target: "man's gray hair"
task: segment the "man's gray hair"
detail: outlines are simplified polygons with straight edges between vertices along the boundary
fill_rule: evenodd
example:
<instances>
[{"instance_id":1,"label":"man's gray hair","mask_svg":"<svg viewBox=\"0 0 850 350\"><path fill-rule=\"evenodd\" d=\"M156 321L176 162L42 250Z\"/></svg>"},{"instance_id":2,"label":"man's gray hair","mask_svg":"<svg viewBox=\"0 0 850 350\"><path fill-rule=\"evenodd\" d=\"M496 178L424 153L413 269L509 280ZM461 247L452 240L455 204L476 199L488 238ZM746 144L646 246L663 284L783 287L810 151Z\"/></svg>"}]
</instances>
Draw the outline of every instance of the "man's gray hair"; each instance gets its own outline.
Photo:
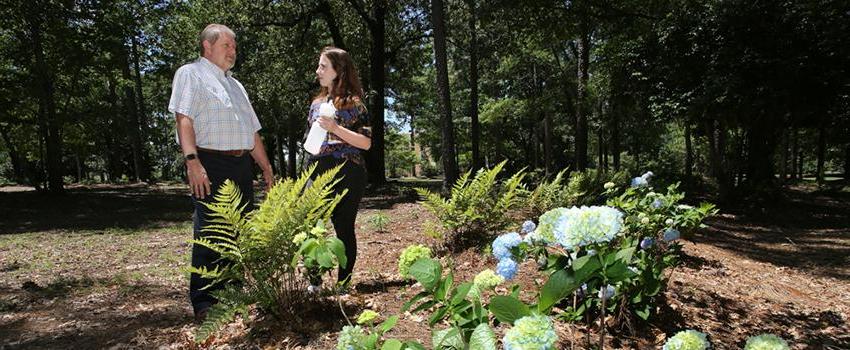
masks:
<instances>
[{"instance_id":1,"label":"man's gray hair","mask_svg":"<svg viewBox=\"0 0 850 350\"><path fill-rule=\"evenodd\" d=\"M236 35L231 29L224 25L213 23L215 24L210 24L200 33L199 37L200 53L202 57L204 54L204 49L203 42L207 40L210 44L214 44L219 38L222 34L226 34L235 39Z\"/></svg>"}]
</instances>

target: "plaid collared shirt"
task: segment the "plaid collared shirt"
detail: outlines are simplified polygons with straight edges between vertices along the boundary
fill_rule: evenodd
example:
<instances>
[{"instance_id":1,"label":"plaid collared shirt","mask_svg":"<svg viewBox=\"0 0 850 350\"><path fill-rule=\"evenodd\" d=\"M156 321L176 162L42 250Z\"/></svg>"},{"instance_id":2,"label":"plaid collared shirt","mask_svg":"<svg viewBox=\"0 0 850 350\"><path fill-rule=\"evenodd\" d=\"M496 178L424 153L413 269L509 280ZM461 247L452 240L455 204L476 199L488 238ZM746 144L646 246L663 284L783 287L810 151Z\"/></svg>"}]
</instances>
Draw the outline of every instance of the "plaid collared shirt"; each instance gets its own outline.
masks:
<instances>
[{"instance_id":1,"label":"plaid collared shirt","mask_svg":"<svg viewBox=\"0 0 850 350\"><path fill-rule=\"evenodd\" d=\"M172 86L172 92L168 108L169 112L182 114L192 118L197 147L218 150L251 150L254 146L254 133L262 128L243 86L229 72L225 72L205 58L201 57L197 61L184 65L176 71Z\"/></svg>"}]
</instances>

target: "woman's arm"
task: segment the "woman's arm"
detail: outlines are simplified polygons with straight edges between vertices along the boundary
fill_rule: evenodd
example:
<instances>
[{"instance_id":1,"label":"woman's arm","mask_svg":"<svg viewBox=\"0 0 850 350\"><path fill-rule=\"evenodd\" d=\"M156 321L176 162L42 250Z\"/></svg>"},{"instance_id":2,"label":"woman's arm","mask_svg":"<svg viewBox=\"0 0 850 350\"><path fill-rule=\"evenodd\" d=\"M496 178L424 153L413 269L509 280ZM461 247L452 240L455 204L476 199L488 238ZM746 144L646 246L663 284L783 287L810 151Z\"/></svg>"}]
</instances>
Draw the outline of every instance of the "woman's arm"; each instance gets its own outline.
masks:
<instances>
[{"instance_id":1,"label":"woman's arm","mask_svg":"<svg viewBox=\"0 0 850 350\"><path fill-rule=\"evenodd\" d=\"M322 116L318 119L320 126L332 133L347 143L357 148L368 150L371 146L371 138L348 129L338 124L334 118Z\"/></svg>"}]
</instances>

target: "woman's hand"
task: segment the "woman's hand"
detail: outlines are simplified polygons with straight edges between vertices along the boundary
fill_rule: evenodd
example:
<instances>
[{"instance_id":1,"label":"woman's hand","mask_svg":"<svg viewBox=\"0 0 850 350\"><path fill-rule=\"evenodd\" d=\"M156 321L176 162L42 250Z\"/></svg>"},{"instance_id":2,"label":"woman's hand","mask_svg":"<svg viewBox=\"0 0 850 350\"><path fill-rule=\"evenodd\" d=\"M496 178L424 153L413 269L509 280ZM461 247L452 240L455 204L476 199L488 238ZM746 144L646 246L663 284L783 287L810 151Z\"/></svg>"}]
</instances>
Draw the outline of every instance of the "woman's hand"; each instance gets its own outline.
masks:
<instances>
[{"instance_id":1,"label":"woman's hand","mask_svg":"<svg viewBox=\"0 0 850 350\"><path fill-rule=\"evenodd\" d=\"M320 116L318 119L319 124L321 127L329 132L336 133L340 127L338 123L336 121L334 117L328 116Z\"/></svg>"}]
</instances>

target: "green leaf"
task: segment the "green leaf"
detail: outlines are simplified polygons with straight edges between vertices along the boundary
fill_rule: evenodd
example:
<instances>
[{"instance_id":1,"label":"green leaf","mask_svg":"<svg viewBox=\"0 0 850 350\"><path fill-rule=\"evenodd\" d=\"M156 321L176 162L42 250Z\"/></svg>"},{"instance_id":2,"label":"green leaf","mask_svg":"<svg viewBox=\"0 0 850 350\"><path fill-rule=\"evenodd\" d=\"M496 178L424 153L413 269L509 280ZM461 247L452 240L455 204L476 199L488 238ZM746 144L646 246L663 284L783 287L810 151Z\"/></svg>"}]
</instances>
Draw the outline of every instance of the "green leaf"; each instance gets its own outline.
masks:
<instances>
[{"instance_id":1,"label":"green leaf","mask_svg":"<svg viewBox=\"0 0 850 350\"><path fill-rule=\"evenodd\" d=\"M445 279L442 280L437 289L435 293L435 298L441 301L445 301L447 297L448 292L452 286L453 282L453 274L450 270L447 275Z\"/></svg>"},{"instance_id":2,"label":"green leaf","mask_svg":"<svg viewBox=\"0 0 850 350\"><path fill-rule=\"evenodd\" d=\"M379 325L379 330L380 328L382 334L387 332L395 326L399 319L399 315L393 315L387 319Z\"/></svg>"},{"instance_id":3,"label":"green leaf","mask_svg":"<svg viewBox=\"0 0 850 350\"><path fill-rule=\"evenodd\" d=\"M545 285L541 288L538 305L538 311L543 314L547 314L552 307L578 288L583 281L576 280L567 270L559 270L550 276Z\"/></svg>"},{"instance_id":4,"label":"green leaf","mask_svg":"<svg viewBox=\"0 0 850 350\"><path fill-rule=\"evenodd\" d=\"M497 341L496 336L487 323L480 323L473 331L470 337L469 350L497 350Z\"/></svg>"},{"instance_id":5,"label":"green leaf","mask_svg":"<svg viewBox=\"0 0 850 350\"><path fill-rule=\"evenodd\" d=\"M434 332L432 339L432 344L434 349L447 349L464 350L464 342L461 334L457 328L452 327Z\"/></svg>"},{"instance_id":6,"label":"green leaf","mask_svg":"<svg viewBox=\"0 0 850 350\"><path fill-rule=\"evenodd\" d=\"M437 304L439 302L435 300L431 300L421 304L412 310L411 309L411 313L415 313L419 311L425 310Z\"/></svg>"},{"instance_id":7,"label":"green leaf","mask_svg":"<svg viewBox=\"0 0 850 350\"><path fill-rule=\"evenodd\" d=\"M635 251L635 247L629 247L619 250L616 254L616 258L626 264L629 264Z\"/></svg>"},{"instance_id":8,"label":"green leaf","mask_svg":"<svg viewBox=\"0 0 850 350\"><path fill-rule=\"evenodd\" d=\"M396 339L390 339L385 341L381 348L381 350L401 350L403 345L402 342Z\"/></svg>"},{"instance_id":9,"label":"green leaf","mask_svg":"<svg viewBox=\"0 0 850 350\"><path fill-rule=\"evenodd\" d=\"M328 239L328 247L333 253L336 257L340 267L345 267L347 264L347 258L344 243L336 237L332 237Z\"/></svg>"},{"instance_id":10,"label":"green leaf","mask_svg":"<svg viewBox=\"0 0 850 350\"><path fill-rule=\"evenodd\" d=\"M426 291L422 291L424 292L421 292L416 295L403 305L401 312L405 312L406 311L414 304L423 298L426 297L430 296L431 294Z\"/></svg>"},{"instance_id":11,"label":"green leaf","mask_svg":"<svg viewBox=\"0 0 850 350\"><path fill-rule=\"evenodd\" d=\"M610 266L605 270L605 274L608 279L608 282L612 284L626 279L633 274L622 261L618 261L611 266Z\"/></svg>"},{"instance_id":12,"label":"green leaf","mask_svg":"<svg viewBox=\"0 0 850 350\"><path fill-rule=\"evenodd\" d=\"M451 305L457 305L461 302L465 300L466 297L473 285L472 283L466 282L457 287L453 292L451 301L450 302Z\"/></svg>"},{"instance_id":13,"label":"green leaf","mask_svg":"<svg viewBox=\"0 0 850 350\"><path fill-rule=\"evenodd\" d=\"M413 341L406 341L404 344L404 349L417 350L427 350L424 346L417 342Z\"/></svg>"},{"instance_id":14,"label":"green leaf","mask_svg":"<svg viewBox=\"0 0 850 350\"><path fill-rule=\"evenodd\" d=\"M440 280L442 273L442 268L439 262L433 259L425 258L417 260L410 268L410 274L427 290L432 291Z\"/></svg>"},{"instance_id":15,"label":"green leaf","mask_svg":"<svg viewBox=\"0 0 850 350\"><path fill-rule=\"evenodd\" d=\"M527 305L526 305L516 298L511 296L503 296L499 295L492 298L488 307L491 313L493 313L498 320L504 323L513 324L514 321L520 318L530 315L531 313Z\"/></svg>"},{"instance_id":16,"label":"green leaf","mask_svg":"<svg viewBox=\"0 0 850 350\"><path fill-rule=\"evenodd\" d=\"M433 313L429 318L429 326L432 326L439 321L442 320L448 311L449 307L447 306L442 306L433 312Z\"/></svg>"},{"instance_id":17,"label":"green leaf","mask_svg":"<svg viewBox=\"0 0 850 350\"><path fill-rule=\"evenodd\" d=\"M317 250L316 259L321 266L325 268L331 268L335 266L332 253L323 247L322 247Z\"/></svg>"},{"instance_id":18,"label":"green leaf","mask_svg":"<svg viewBox=\"0 0 850 350\"><path fill-rule=\"evenodd\" d=\"M597 270L601 268L601 264L599 260L593 256L584 256L577 259L573 265L573 271L575 271L575 279L580 281L584 281L594 274Z\"/></svg>"}]
</instances>

